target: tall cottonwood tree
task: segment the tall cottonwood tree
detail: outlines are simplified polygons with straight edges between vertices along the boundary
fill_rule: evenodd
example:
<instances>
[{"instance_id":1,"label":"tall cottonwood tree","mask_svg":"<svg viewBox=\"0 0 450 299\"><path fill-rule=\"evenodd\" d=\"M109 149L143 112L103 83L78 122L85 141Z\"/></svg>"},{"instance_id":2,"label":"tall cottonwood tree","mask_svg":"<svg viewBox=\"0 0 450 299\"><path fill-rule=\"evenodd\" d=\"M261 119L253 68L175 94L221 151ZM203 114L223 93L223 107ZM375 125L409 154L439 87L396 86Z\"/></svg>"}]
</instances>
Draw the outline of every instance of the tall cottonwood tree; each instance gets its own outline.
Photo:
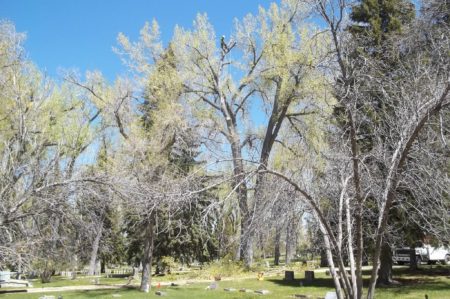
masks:
<instances>
[{"instance_id":1,"label":"tall cottonwood tree","mask_svg":"<svg viewBox=\"0 0 450 299\"><path fill-rule=\"evenodd\" d=\"M86 107L70 86L66 84L59 86L47 78L29 61L25 57L25 52L22 46L25 36L16 32L14 26L10 23L2 21L0 25L0 33L1 65L0 78L2 106L0 112L1 143L0 148L1 161L0 198L0 226L2 227L1 246L5 248L2 258L7 260L10 253L13 261L18 260L29 265L32 260L46 260L50 262L59 261L57 255L62 252L55 249L57 244L70 245L61 241L70 233L70 228L66 230L63 224L72 216L69 212L70 200L75 186L99 179L92 177L78 177L77 162L88 145L92 143L94 131L87 116ZM30 241L35 244L29 247Z\"/></svg>"},{"instance_id":2,"label":"tall cottonwood tree","mask_svg":"<svg viewBox=\"0 0 450 299\"><path fill-rule=\"evenodd\" d=\"M233 179L232 188L236 195L240 216L240 256L248 267L252 264L254 228L252 221L255 208L261 196L257 193L263 181L263 174L259 173L255 177L247 176L246 172L253 167L243 161L249 157L259 163L258 168L262 169L268 165L273 146L285 122L289 118L295 121L319 104L320 100L312 95L318 92L319 80L315 67L320 56L320 35L315 35L314 27L307 22L308 10L301 1L283 1L280 6L273 3L269 9L260 8L257 16L249 15L236 24L235 33L229 38L218 38L212 26L205 15L198 15L192 30L186 30L178 27L170 44L175 58L174 67L181 88L179 98L190 112L193 124L203 129L203 143L211 150L210 154L215 160L230 159ZM149 25L141 31L141 41L133 44L121 35L120 40L126 54L133 59L131 65L140 72L145 74L152 64L152 53L161 49L156 24L151 31ZM267 126L255 133L250 126L254 120L249 117L252 109L257 109L258 104L262 106L262 110L267 112L265 119ZM256 193L252 194L248 187L250 180L254 181Z\"/></svg>"}]
</instances>

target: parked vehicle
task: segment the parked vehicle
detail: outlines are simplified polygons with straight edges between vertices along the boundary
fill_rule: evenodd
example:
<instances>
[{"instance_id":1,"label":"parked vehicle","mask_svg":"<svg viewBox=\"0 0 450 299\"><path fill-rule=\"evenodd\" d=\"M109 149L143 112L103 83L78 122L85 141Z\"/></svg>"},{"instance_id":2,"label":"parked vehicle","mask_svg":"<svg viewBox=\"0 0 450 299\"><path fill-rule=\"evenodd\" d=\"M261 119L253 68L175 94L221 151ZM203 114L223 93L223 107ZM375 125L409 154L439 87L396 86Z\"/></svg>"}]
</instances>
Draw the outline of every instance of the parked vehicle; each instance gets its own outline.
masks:
<instances>
[{"instance_id":1,"label":"parked vehicle","mask_svg":"<svg viewBox=\"0 0 450 299\"><path fill-rule=\"evenodd\" d=\"M434 247L430 245L425 244L420 247L416 247L415 249L416 260L417 264L421 264L423 262L430 264L434 264L438 262L444 264L450 264L450 252L449 248L443 247ZM410 263L411 249L410 247L404 247L402 248L398 248L394 250L393 258L393 262L400 265Z\"/></svg>"}]
</instances>

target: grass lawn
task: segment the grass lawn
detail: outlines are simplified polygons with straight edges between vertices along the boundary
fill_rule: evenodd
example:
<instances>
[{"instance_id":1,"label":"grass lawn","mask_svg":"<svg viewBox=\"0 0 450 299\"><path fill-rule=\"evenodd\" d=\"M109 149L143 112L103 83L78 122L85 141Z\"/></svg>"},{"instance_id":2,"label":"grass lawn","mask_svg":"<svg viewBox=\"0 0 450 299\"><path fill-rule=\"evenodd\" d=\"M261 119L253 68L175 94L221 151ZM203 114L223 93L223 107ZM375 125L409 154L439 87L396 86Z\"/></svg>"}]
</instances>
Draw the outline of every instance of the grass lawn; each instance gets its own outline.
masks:
<instances>
[{"instance_id":1,"label":"grass lawn","mask_svg":"<svg viewBox=\"0 0 450 299\"><path fill-rule=\"evenodd\" d=\"M231 298L257 298L261 297L268 298L291 298L295 294L311 295L315 298L325 296L326 292L333 290L331 278L322 273L317 273L315 282L311 285L300 286L300 279L293 282L285 282L282 277L270 277L261 282L254 279L238 279L231 281L218 281L219 289L211 291L204 290L208 284L200 283L175 287L161 287L160 290L167 292L166 298ZM450 298L450 267L435 266L431 269L427 266L423 266L421 270L411 273L405 268L397 268L395 276L403 285L376 289L376 298L389 299L389 298L424 299L426 293L430 299L441 299ZM141 293L135 289L127 289L89 291L59 292L46 293L56 298L61 294L64 299L81 298L127 298L131 299L150 298L160 298L154 294L155 288L148 294ZM269 295L260 295L252 293L232 292L226 292L222 289L231 287L236 289L245 288L253 290L265 289L270 291ZM0 295L3 298L32 298L36 299L44 295L43 293L6 294ZM56 286L79 285L85 280L73 281L60 279L50 284L45 284L45 287ZM121 283L125 279L108 279L102 278L101 283Z\"/></svg>"}]
</instances>

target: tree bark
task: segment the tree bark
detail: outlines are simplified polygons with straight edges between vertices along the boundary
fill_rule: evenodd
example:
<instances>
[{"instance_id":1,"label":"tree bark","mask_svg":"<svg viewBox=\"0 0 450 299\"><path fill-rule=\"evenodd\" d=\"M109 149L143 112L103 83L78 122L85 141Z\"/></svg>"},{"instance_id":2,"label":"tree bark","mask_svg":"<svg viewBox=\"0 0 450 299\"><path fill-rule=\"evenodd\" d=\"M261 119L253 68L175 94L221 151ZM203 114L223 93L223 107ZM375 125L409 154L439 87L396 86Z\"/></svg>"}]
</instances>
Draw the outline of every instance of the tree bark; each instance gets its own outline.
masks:
<instances>
[{"instance_id":1,"label":"tree bark","mask_svg":"<svg viewBox=\"0 0 450 299\"><path fill-rule=\"evenodd\" d=\"M151 272L153 252L154 235L153 222L152 216L146 225L145 232L145 240L143 257L142 262L143 269L142 272L142 277L140 286L140 290L144 292L148 293L151 287Z\"/></svg>"},{"instance_id":2,"label":"tree bark","mask_svg":"<svg viewBox=\"0 0 450 299\"><path fill-rule=\"evenodd\" d=\"M106 262L103 258L100 262L100 274L105 273L106 273Z\"/></svg>"},{"instance_id":3,"label":"tree bark","mask_svg":"<svg viewBox=\"0 0 450 299\"><path fill-rule=\"evenodd\" d=\"M240 259L242 259L247 268L251 266L253 262L253 234L251 231L252 216L249 211L248 205L247 188L245 180L244 166L241 153L239 139L236 132L233 130L232 136L234 136L233 141L231 146L233 158L234 178L234 182L233 187L236 191L238 200L241 218L240 247Z\"/></svg>"},{"instance_id":4,"label":"tree bark","mask_svg":"<svg viewBox=\"0 0 450 299\"><path fill-rule=\"evenodd\" d=\"M363 246L364 246L363 239L363 227L362 223L363 207L363 201L362 197L360 177L359 160L359 151L357 143L357 136L352 112L348 110L348 114L347 116L350 128L351 149L352 157L353 178L353 182L355 190L355 197L356 201L355 212L355 225L356 261L355 259L356 285L357 289L356 291L355 298L359 299L362 298L363 281L362 278L362 268Z\"/></svg>"},{"instance_id":5,"label":"tree bark","mask_svg":"<svg viewBox=\"0 0 450 299\"><path fill-rule=\"evenodd\" d=\"M245 231L245 233L243 236L241 234L241 260L242 258L246 267L246 268L250 268L252 266L253 262L253 240L254 236L252 232L251 233L250 224L246 221L245 220L244 225L244 227L240 229Z\"/></svg>"},{"instance_id":6,"label":"tree bark","mask_svg":"<svg viewBox=\"0 0 450 299\"><path fill-rule=\"evenodd\" d=\"M45 269L45 270L41 272L40 276L41 280L41 283L49 283L51 282L51 278L53 273L53 270L49 269Z\"/></svg>"},{"instance_id":7,"label":"tree bark","mask_svg":"<svg viewBox=\"0 0 450 299\"><path fill-rule=\"evenodd\" d=\"M383 242L382 248L381 249L380 264L380 268L378 272L378 279L377 284L382 285L388 285L392 284L393 280L392 279L392 268L393 264L392 259L392 252L391 248L387 242Z\"/></svg>"},{"instance_id":8,"label":"tree bark","mask_svg":"<svg viewBox=\"0 0 450 299\"><path fill-rule=\"evenodd\" d=\"M416 254L415 249L415 244L413 244L409 247L411 248L410 251L410 270L417 270L418 268L418 263Z\"/></svg>"},{"instance_id":9,"label":"tree bark","mask_svg":"<svg viewBox=\"0 0 450 299\"><path fill-rule=\"evenodd\" d=\"M235 261L237 262L241 260L241 243L239 239L239 243L238 243L236 248L235 251Z\"/></svg>"},{"instance_id":10,"label":"tree bark","mask_svg":"<svg viewBox=\"0 0 450 299\"><path fill-rule=\"evenodd\" d=\"M286 255L285 264L288 265L291 263L294 256L295 250L294 246L295 242L295 225L292 218L290 218L287 226L286 237Z\"/></svg>"},{"instance_id":11,"label":"tree bark","mask_svg":"<svg viewBox=\"0 0 450 299\"><path fill-rule=\"evenodd\" d=\"M97 231L97 233L92 246L90 261L89 266L88 275L95 275L97 262L97 258L100 241L102 235L103 227L103 222L99 227Z\"/></svg>"},{"instance_id":12,"label":"tree bark","mask_svg":"<svg viewBox=\"0 0 450 299\"><path fill-rule=\"evenodd\" d=\"M264 237L262 233L260 233L259 236L259 246L262 256L262 257L265 261L266 256Z\"/></svg>"},{"instance_id":13,"label":"tree bark","mask_svg":"<svg viewBox=\"0 0 450 299\"><path fill-rule=\"evenodd\" d=\"M281 230L277 225L275 233L274 250L274 265L278 266L279 265L280 257L280 248L281 234Z\"/></svg>"},{"instance_id":14,"label":"tree bark","mask_svg":"<svg viewBox=\"0 0 450 299\"><path fill-rule=\"evenodd\" d=\"M320 267L329 267L329 265L327 257L327 253L325 249L321 249L320 254Z\"/></svg>"},{"instance_id":15,"label":"tree bark","mask_svg":"<svg viewBox=\"0 0 450 299\"><path fill-rule=\"evenodd\" d=\"M334 282L337 298L339 299L343 298L343 291L339 277L334 264L331 247L330 241L326 230L324 226L320 223L320 230L322 231L323 235L325 248L323 252L325 253L327 259L327 263L329 266L330 272Z\"/></svg>"},{"instance_id":16,"label":"tree bark","mask_svg":"<svg viewBox=\"0 0 450 299\"><path fill-rule=\"evenodd\" d=\"M348 243L348 251L350 270L351 278L351 282L354 295L355 293L356 295L358 291L357 283L356 268L354 255L353 238L353 232L351 220L352 220L351 215L350 198L346 196L345 201L346 223Z\"/></svg>"}]
</instances>

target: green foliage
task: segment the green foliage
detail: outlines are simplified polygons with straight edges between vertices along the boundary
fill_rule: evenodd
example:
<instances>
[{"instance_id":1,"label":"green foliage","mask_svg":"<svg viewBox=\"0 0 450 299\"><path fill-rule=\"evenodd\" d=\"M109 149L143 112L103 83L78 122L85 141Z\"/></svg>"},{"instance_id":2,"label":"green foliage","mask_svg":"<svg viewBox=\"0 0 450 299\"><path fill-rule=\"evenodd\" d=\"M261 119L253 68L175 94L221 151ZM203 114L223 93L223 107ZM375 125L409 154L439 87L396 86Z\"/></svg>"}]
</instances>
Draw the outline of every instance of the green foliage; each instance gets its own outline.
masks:
<instances>
[{"instance_id":1,"label":"green foliage","mask_svg":"<svg viewBox=\"0 0 450 299\"><path fill-rule=\"evenodd\" d=\"M214 261L210 263L204 268L204 272L211 278L216 278L220 279L225 277L229 277L238 276L244 274L246 271L242 261L235 261L229 256L225 256L224 258Z\"/></svg>"},{"instance_id":2,"label":"green foliage","mask_svg":"<svg viewBox=\"0 0 450 299\"><path fill-rule=\"evenodd\" d=\"M356 35L361 34L369 38L375 45L380 46L385 39L387 34L400 33L403 25L409 23L414 18L415 14L414 5L408 0L360 0L359 4L353 5L351 16L352 21L358 23L351 26L350 29Z\"/></svg>"},{"instance_id":3,"label":"green foliage","mask_svg":"<svg viewBox=\"0 0 450 299\"><path fill-rule=\"evenodd\" d=\"M171 273L172 270L176 270L176 269L178 266L178 264L173 257L169 256L161 256L158 261L156 271L158 273Z\"/></svg>"}]
</instances>

